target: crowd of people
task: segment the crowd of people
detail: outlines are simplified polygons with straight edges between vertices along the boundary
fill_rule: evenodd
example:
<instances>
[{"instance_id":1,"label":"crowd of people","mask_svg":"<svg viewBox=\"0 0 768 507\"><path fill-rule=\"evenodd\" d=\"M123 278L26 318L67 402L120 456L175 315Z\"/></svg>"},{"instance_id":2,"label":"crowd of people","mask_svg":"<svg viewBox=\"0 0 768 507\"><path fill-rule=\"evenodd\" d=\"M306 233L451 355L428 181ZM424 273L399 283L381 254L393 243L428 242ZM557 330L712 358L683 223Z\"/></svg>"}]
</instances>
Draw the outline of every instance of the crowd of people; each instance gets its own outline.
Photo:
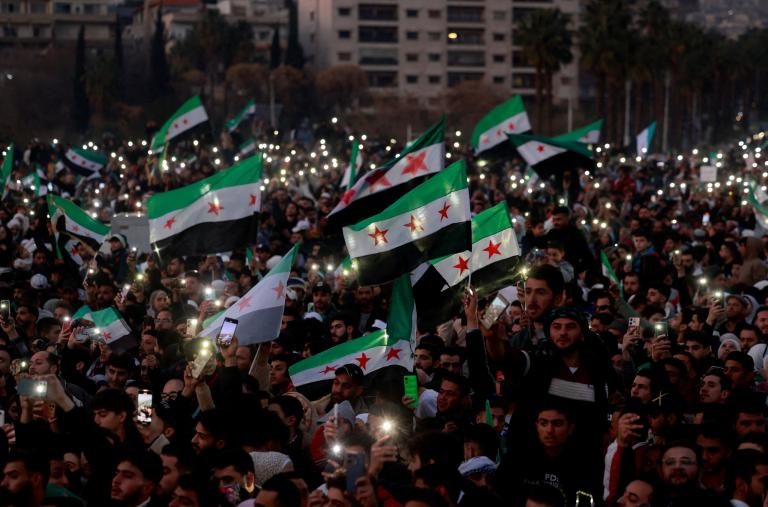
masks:
<instances>
[{"instance_id":1,"label":"crowd of people","mask_svg":"<svg viewBox=\"0 0 768 507\"><path fill-rule=\"evenodd\" d=\"M491 298L479 300L470 290L453 319L433 329L418 329L413 370L383 379L354 363L336 366L333 382L306 389L294 387L288 369L297 362L368 333L387 318L390 288L358 285L353 274L335 270L346 254L340 233L327 228L327 217L343 193L338 184L348 157L349 132L334 123L317 130L315 143L304 145L275 137L259 142L267 158L257 243L224 255L162 258L132 247L123 235L111 234L101 252L79 247L80 265L59 259L40 189L16 188L0 207L0 445L0 505L19 506L397 506L416 507L517 505L526 507L720 505L767 506L768 480L768 274L766 234L745 196L764 180L757 138L716 155L719 179L706 184L698 175L705 156L629 158L606 145L596 152L597 169L567 168L547 181L531 179L518 159L484 160L471 154L458 131L447 140L449 156L468 161L473 215L506 200L523 256L518 295L491 325L483 317ZM147 155L146 143L108 138L96 143L110 157L99 178L83 179L56 162L60 144L33 142L17 155L13 180L41 167L50 177L49 191L71 198L105 224L118 212L143 213L146 196L197 181L235 162L237 143L181 143L160 162ZM205 319L238 301L297 242L302 246L287 286L280 336L260 345L210 344L196 335ZM95 311L116 306L133 335L107 345L87 318L72 318L83 304ZM365 142L365 167L385 162L400 148L394 139ZM400 378L413 372L418 384L409 392ZM198 361L202 349L213 346L215 352L207 363Z\"/></svg>"}]
</instances>

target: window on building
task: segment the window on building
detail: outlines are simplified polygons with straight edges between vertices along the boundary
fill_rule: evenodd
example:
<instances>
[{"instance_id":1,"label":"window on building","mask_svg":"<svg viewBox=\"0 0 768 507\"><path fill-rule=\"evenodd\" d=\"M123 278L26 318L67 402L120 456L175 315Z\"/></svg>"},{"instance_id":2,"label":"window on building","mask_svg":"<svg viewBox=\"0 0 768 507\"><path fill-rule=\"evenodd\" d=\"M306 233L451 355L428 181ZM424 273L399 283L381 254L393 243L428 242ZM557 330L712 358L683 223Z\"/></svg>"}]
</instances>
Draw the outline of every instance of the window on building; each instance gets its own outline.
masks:
<instances>
[{"instance_id":1,"label":"window on building","mask_svg":"<svg viewBox=\"0 0 768 507\"><path fill-rule=\"evenodd\" d=\"M447 33L448 33L447 40L449 45L484 45L484 29L456 28L450 28L449 26Z\"/></svg>"},{"instance_id":2,"label":"window on building","mask_svg":"<svg viewBox=\"0 0 768 507\"><path fill-rule=\"evenodd\" d=\"M409 84L417 84L418 82L418 75L406 75L406 82Z\"/></svg>"},{"instance_id":3,"label":"window on building","mask_svg":"<svg viewBox=\"0 0 768 507\"><path fill-rule=\"evenodd\" d=\"M469 66L476 67L485 65L485 55L484 51L454 51L447 51L447 64L450 66Z\"/></svg>"},{"instance_id":4,"label":"window on building","mask_svg":"<svg viewBox=\"0 0 768 507\"><path fill-rule=\"evenodd\" d=\"M340 30L339 29L338 34L339 39L350 39L351 37L351 31L347 30Z\"/></svg>"},{"instance_id":5,"label":"window on building","mask_svg":"<svg viewBox=\"0 0 768 507\"><path fill-rule=\"evenodd\" d=\"M506 11L500 10L494 10L492 14L493 19L497 21L502 21L506 19Z\"/></svg>"},{"instance_id":6,"label":"window on building","mask_svg":"<svg viewBox=\"0 0 768 507\"><path fill-rule=\"evenodd\" d=\"M512 75L512 86L515 88L535 88L535 74L516 73Z\"/></svg>"},{"instance_id":7,"label":"window on building","mask_svg":"<svg viewBox=\"0 0 768 507\"><path fill-rule=\"evenodd\" d=\"M69 3L55 3L54 6L54 13L57 14L67 14L71 13L71 4Z\"/></svg>"},{"instance_id":8,"label":"window on building","mask_svg":"<svg viewBox=\"0 0 768 507\"><path fill-rule=\"evenodd\" d=\"M460 23L471 22L484 22L484 7L462 6L449 6L447 12L447 18L449 22L456 22Z\"/></svg>"},{"instance_id":9,"label":"window on building","mask_svg":"<svg viewBox=\"0 0 768 507\"><path fill-rule=\"evenodd\" d=\"M419 10L417 9L406 9L406 17L411 18L417 18L419 14Z\"/></svg>"},{"instance_id":10,"label":"window on building","mask_svg":"<svg viewBox=\"0 0 768 507\"><path fill-rule=\"evenodd\" d=\"M418 40L419 36L419 35L418 31L407 31L406 34L406 39L409 40Z\"/></svg>"},{"instance_id":11,"label":"window on building","mask_svg":"<svg viewBox=\"0 0 768 507\"><path fill-rule=\"evenodd\" d=\"M398 9L397 5L385 4L360 4L358 7L358 19L361 20L384 21L398 21Z\"/></svg>"},{"instance_id":12,"label":"window on building","mask_svg":"<svg viewBox=\"0 0 768 507\"><path fill-rule=\"evenodd\" d=\"M493 33L493 41L500 42L505 40L505 34L503 33Z\"/></svg>"},{"instance_id":13,"label":"window on building","mask_svg":"<svg viewBox=\"0 0 768 507\"><path fill-rule=\"evenodd\" d=\"M347 7L339 7L338 10L338 16L343 17L347 17L351 15L351 8Z\"/></svg>"},{"instance_id":14,"label":"window on building","mask_svg":"<svg viewBox=\"0 0 768 507\"><path fill-rule=\"evenodd\" d=\"M432 19L439 19L441 16L441 11L438 9L432 9L428 10L428 17Z\"/></svg>"},{"instance_id":15,"label":"window on building","mask_svg":"<svg viewBox=\"0 0 768 507\"><path fill-rule=\"evenodd\" d=\"M397 27L367 26L360 26L358 32L360 42L385 43L398 43L398 32Z\"/></svg>"},{"instance_id":16,"label":"window on building","mask_svg":"<svg viewBox=\"0 0 768 507\"><path fill-rule=\"evenodd\" d=\"M384 88L397 86L397 72L391 71L371 71L367 73L369 85L372 87L382 87Z\"/></svg>"},{"instance_id":17,"label":"window on building","mask_svg":"<svg viewBox=\"0 0 768 507\"><path fill-rule=\"evenodd\" d=\"M14 13L18 11L18 7L15 3L9 2L2 2L4 3L0 3L0 12L7 13Z\"/></svg>"},{"instance_id":18,"label":"window on building","mask_svg":"<svg viewBox=\"0 0 768 507\"><path fill-rule=\"evenodd\" d=\"M428 75L428 80L429 84L440 84L441 80L441 76L437 75L430 75L429 77Z\"/></svg>"},{"instance_id":19,"label":"window on building","mask_svg":"<svg viewBox=\"0 0 768 507\"><path fill-rule=\"evenodd\" d=\"M411 62L417 62L419 59L419 54L417 53L407 53L406 56L406 61Z\"/></svg>"},{"instance_id":20,"label":"window on building","mask_svg":"<svg viewBox=\"0 0 768 507\"><path fill-rule=\"evenodd\" d=\"M439 53L429 53L428 56L428 60L431 62L439 62L441 59L441 54Z\"/></svg>"},{"instance_id":21,"label":"window on building","mask_svg":"<svg viewBox=\"0 0 768 507\"><path fill-rule=\"evenodd\" d=\"M92 14L90 15L99 14L100 12L100 5L94 4L84 4L83 7L83 13L86 14Z\"/></svg>"},{"instance_id":22,"label":"window on building","mask_svg":"<svg viewBox=\"0 0 768 507\"><path fill-rule=\"evenodd\" d=\"M493 83L496 84L503 84L505 79L504 76L493 76Z\"/></svg>"},{"instance_id":23,"label":"window on building","mask_svg":"<svg viewBox=\"0 0 768 507\"><path fill-rule=\"evenodd\" d=\"M351 61L351 53L349 52L340 52L339 51L338 56L339 61Z\"/></svg>"},{"instance_id":24,"label":"window on building","mask_svg":"<svg viewBox=\"0 0 768 507\"><path fill-rule=\"evenodd\" d=\"M451 87L465 81L471 81L482 80L483 76L483 73L461 72L448 72L448 86Z\"/></svg>"},{"instance_id":25,"label":"window on building","mask_svg":"<svg viewBox=\"0 0 768 507\"><path fill-rule=\"evenodd\" d=\"M42 14L46 13L46 4L43 2L31 2L29 5L30 11L31 13L36 14Z\"/></svg>"},{"instance_id":26,"label":"window on building","mask_svg":"<svg viewBox=\"0 0 768 507\"><path fill-rule=\"evenodd\" d=\"M493 57L493 62L496 63L504 63L506 59L504 54L494 54Z\"/></svg>"},{"instance_id":27,"label":"window on building","mask_svg":"<svg viewBox=\"0 0 768 507\"><path fill-rule=\"evenodd\" d=\"M518 50L513 52L513 67L530 67L532 66L530 62L526 57L524 52Z\"/></svg>"},{"instance_id":28,"label":"window on building","mask_svg":"<svg viewBox=\"0 0 768 507\"><path fill-rule=\"evenodd\" d=\"M440 41L442 36L441 32L428 32L428 37L430 41Z\"/></svg>"},{"instance_id":29,"label":"window on building","mask_svg":"<svg viewBox=\"0 0 768 507\"><path fill-rule=\"evenodd\" d=\"M374 48L359 48L359 65L398 65L398 49L392 48L372 47Z\"/></svg>"}]
</instances>

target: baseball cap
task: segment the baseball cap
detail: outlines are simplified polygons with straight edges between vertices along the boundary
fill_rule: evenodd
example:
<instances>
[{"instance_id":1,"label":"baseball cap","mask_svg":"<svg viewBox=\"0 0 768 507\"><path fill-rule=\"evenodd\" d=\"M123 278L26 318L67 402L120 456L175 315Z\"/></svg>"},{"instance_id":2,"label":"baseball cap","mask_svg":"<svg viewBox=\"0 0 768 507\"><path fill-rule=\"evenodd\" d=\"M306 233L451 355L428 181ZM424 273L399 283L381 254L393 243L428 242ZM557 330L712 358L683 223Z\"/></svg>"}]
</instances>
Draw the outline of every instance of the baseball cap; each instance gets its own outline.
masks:
<instances>
[{"instance_id":1,"label":"baseball cap","mask_svg":"<svg viewBox=\"0 0 768 507\"><path fill-rule=\"evenodd\" d=\"M332 292L330 287L327 283L319 282L321 283L316 284L313 289L313 293L318 292L323 292L331 294L330 293Z\"/></svg>"}]
</instances>

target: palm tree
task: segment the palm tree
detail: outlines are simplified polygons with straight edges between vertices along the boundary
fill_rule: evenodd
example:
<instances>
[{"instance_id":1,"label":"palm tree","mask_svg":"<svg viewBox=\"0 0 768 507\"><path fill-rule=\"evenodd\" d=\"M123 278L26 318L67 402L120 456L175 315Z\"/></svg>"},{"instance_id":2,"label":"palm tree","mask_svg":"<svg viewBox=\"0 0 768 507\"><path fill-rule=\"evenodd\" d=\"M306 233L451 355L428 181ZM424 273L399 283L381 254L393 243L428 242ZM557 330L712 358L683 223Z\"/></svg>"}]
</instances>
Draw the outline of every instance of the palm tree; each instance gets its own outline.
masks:
<instances>
[{"instance_id":1,"label":"palm tree","mask_svg":"<svg viewBox=\"0 0 768 507\"><path fill-rule=\"evenodd\" d=\"M574 58L571 51L572 39L568 30L569 16L558 9L543 9L534 11L520 21L517 27L516 42L522 47L525 58L535 66L536 109L536 126L542 125L542 114L546 115L547 131L551 133L552 78L554 73L558 71L562 65L570 63Z\"/></svg>"},{"instance_id":2,"label":"palm tree","mask_svg":"<svg viewBox=\"0 0 768 507\"><path fill-rule=\"evenodd\" d=\"M632 35L631 16L626 0L590 0L584 10L583 23L579 30L579 44L584 68L594 74L597 82L597 91L596 104L598 116L606 118L606 133L609 140L614 141L621 137L621 128L616 110L616 98L621 96L629 65Z\"/></svg>"}]
</instances>

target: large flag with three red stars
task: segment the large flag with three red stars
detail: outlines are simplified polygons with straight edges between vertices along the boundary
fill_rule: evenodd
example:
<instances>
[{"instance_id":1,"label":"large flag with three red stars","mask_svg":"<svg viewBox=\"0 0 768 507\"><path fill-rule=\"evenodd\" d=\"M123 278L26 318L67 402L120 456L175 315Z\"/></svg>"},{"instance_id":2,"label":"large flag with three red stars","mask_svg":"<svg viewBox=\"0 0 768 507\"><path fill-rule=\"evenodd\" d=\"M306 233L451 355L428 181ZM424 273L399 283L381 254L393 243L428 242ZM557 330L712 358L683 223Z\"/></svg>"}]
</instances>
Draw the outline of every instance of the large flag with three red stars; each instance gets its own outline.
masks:
<instances>
[{"instance_id":1,"label":"large flag with three red stars","mask_svg":"<svg viewBox=\"0 0 768 507\"><path fill-rule=\"evenodd\" d=\"M213 339L218 335L225 318L237 319L238 323L235 333L239 345L248 345L261 343L273 340L279 336L285 300L285 289L299 246L298 242L291 249L265 277L242 297L228 308L207 322L200 336Z\"/></svg>"},{"instance_id":2,"label":"large flag with three red stars","mask_svg":"<svg viewBox=\"0 0 768 507\"><path fill-rule=\"evenodd\" d=\"M507 134L531 132L531 126L521 96L514 97L497 106L479 121L473 130L471 142L476 154L489 150L507 141Z\"/></svg>"},{"instance_id":3,"label":"large flag with three red stars","mask_svg":"<svg viewBox=\"0 0 768 507\"><path fill-rule=\"evenodd\" d=\"M515 147L518 153L525 161L544 180L554 174L560 174L566 169L574 169L579 168L592 169L595 164L590 151L584 143L577 141L565 141L539 136L512 134L508 136L510 141Z\"/></svg>"},{"instance_id":4,"label":"large flag with three red stars","mask_svg":"<svg viewBox=\"0 0 768 507\"><path fill-rule=\"evenodd\" d=\"M340 344L301 361L288 368L293 386L301 386L315 382L334 379L334 372L339 368L349 363L358 365L366 375L384 368L394 366L402 367L409 371L413 370L413 352L415 347L416 327L416 315L409 278L405 275L394 281L386 328Z\"/></svg>"},{"instance_id":5,"label":"large flag with three red stars","mask_svg":"<svg viewBox=\"0 0 768 507\"><path fill-rule=\"evenodd\" d=\"M177 255L193 256L226 252L255 243L258 230L258 221L261 205L261 195L262 155L257 154L240 162L232 167L185 187L151 196L147 202L151 246L162 258Z\"/></svg>"},{"instance_id":6,"label":"large flag with three red stars","mask_svg":"<svg viewBox=\"0 0 768 507\"><path fill-rule=\"evenodd\" d=\"M332 229L356 223L374 213L378 213L425 179L444 168L445 153L444 134L444 119L434 125L393 159L358 178L352 186L346 190L338 204L329 215L329 223Z\"/></svg>"},{"instance_id":7,"label":"large flag with three red stars","mask_svg":"<svg viewBox=\"0 0 768 507\"><path fill-rule=\"evenodd\" d=\"M502 202L475 216L472 220L472 251L463 251L424 263L410 274L419 321L419 330L428 331L458 314L460 309L464 290L471 278L471 283L480 298L484 297L515 282L519 277L520 248L510 218L506 202Z\"/></svg>"},{"instance_id":8,"label":"large flag with three red stars","mask_svg":"<svg viewBox=\"0 0 768 507\"><path fill-rule=\"evenodd\" d=\"M471 233L469 199L465 162L461 159L407 193L383 211L354 225L342 228L349 255L356 265L358 280L361 285L372 285L391 281L413 270L422 262L471 249Z\"/></svg>"}]
</instances>

